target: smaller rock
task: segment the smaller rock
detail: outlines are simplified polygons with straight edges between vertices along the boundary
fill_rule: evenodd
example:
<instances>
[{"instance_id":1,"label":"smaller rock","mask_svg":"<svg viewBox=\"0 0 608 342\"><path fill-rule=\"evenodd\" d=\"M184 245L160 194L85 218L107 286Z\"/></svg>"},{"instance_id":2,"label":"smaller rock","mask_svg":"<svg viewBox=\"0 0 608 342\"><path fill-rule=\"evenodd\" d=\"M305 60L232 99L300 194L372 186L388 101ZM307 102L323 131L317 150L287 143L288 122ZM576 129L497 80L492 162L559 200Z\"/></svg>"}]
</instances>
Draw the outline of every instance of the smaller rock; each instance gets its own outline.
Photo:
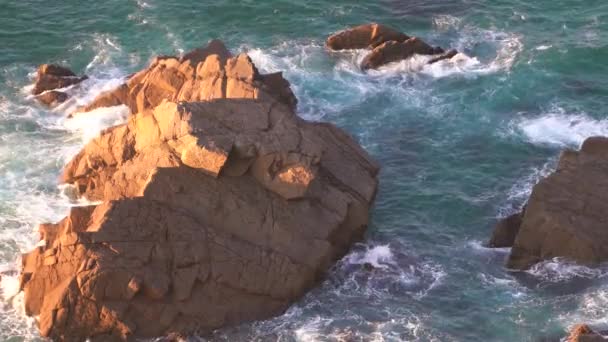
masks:
<instances>
[{"instance_id":1,"label":"smaller rock","mask_svg":"<svg viewBox=\"0 0 608 342\"><path fill-rule=\"evenodd\" d=\"M417 37L413 37L403 42L391 41L386 42L372 50L372 52L365 57L361 65L362 70L375 69L389 63L398 61L409 58L415 54L426 55L433 55L441 52L441 48L434 48Z\"/></svg>"},{"instance_id":2,"label":"smaller rock","mask_svg":"<svg viewBox=\"0 0 608 342\"><path fill-rule=\"evenodd\" d=\"M66 101L68 97L68 95L64 92L53 90L49 91L48 91L41 93L42 94L36 96L36 99L43 104L50 107L57 105Z\"/></svg>"},{"instance_id":3,"label":"smaller rock","mask_svg":"<svg viewBox=\"0 0 608 342\"><path fill-rule=\"evenodd\" d=\"M326 41L326 45L329 49L334 50L357 49L374 48L386 42L391 41L402 42L408 40L410 37L400 32L386 26L379 24L374 23L357 26L356 27L341 31L330 36Z\"/></svg>"},{"instance_id":4,"label":"smaller rock","mask_svg":"<svg viewBox=\"0 0 608 342\"><path fill-rule=\"evenodd\" d=\"M566 342L604 342L608 341L608 339L604 337L598 333L592 330L588 325L584 324L579 324L574 327L571 331L569 336Z\"/></svg>"},{"instance_id":5,"label":"smaller rock","mask_svg":"<svg viewBox=\"0 0 608 342\"><path fill-rule=\"evenodd\" d=\"M38 76L43 75L51 75L59 77L75 77L76 75L74 72L69 69L68 68L53 64L44 64L39 67L38 72Z\"/></svg>"},{"instance_id":6,"label":"smaller rock","mask_svg":"<svg viewBox=\"0 0 608 342\"><path fill-rule=\"evenodd\" d=\"M521 225L524 212L522 212L511 215L506 218L501 219L496 225L494 229L493 234L488 244L488 247L495 248L505 248L513 246Z\"/></svg>"},{"instance_id":7,"label":"smaller rock","mask_svg":"<svg viewBox=\"0 0 608 342\"><path fill-rule=\"evenodd\" d=\"M449 59L450 59L458 54L458 51L454 49L452 49L448 51L443 53L440 55L429 60L427 64L433 64L442 60Z\"/></svg>"},{"instance_id":8,"label":"smaller rock","mask_svg":"<svg viewBox=\"0 0 608 342\"><path fill-rule=\"evenodd\" d=\"M65 87L79 83L87 79L87 76L78 77L69 69L57 65L47 64L43 64L38 68L36 81L32 93L34 95L38 95L46 91Z\"/></svg>"}]
</instances>

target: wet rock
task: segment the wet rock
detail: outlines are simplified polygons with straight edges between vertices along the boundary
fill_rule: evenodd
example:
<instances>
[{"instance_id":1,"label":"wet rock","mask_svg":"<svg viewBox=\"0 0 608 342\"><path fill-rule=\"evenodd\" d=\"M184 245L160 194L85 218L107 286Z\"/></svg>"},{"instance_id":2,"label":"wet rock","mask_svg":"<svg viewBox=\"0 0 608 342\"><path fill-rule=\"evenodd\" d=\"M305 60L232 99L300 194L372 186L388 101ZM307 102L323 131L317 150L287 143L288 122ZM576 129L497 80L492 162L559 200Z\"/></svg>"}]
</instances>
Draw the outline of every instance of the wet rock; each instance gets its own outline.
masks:
<instances>
[{"instance_id":1,"label":"wet rock","mask_svg":"<svg viewBox=\"0 0 608 342\"><path fill-rule=\"evenodd\" d=\"M283 101L289 85L280 75L260 76L246 54L226 59L216 53L207 56L200 51L179 61L173 58L155 61L152 67L130 78L137 86L113 98L135 101L133 114L126 123L103 131L66 165L62 181L75 184L79 195L102 204L72 208L68 216L56 224L41 224L40 233L45 244L22 256L21 286L25 294L26 314L38 317L41 334L58 341L117 340L208 332L218 328L278 315L319 282L328 268L348 251L352 243L362 238L368 223L368 214L376 193L378 166L350 136L331 124L306 122L295 114L292 101ZM180 78L187 62L204 58L192 83ZM188 92L190 101L172 101L166 96Z\"/></svg>"},{"instance_id":2,"label":"wet rock","mask_svg":"<svg viewBox=\"0 0 608 342\"><path fill-rule=\"evenodd\" d=\"M409 36L386 26L379 24L373 23L359 26L341 31L332 35L327 39L326 44L327 47L332 50L357 49L364 49L368 48L372 49L388 41L402 42L410 38Z\"/></svg>"},{"instance_id":3,"label":"wet rock","mask_svg":"<svg viewBox=\"0 0 608 342\"><path fill-rule=\"evenodd\" d=\"M411 57L416 54L423 55L435 55L427 64L432 64L442 60L449 59L455 56L458 52L455 50L444 51L441 47L432 47L419 38L409 36L380 24L367 24L348 29L334 34L327 39L326 46L332 50L357 49L373 49L364 59L361 65L362 70L374 69L392 62L400 61Z\"/></svg>"},{"instance_id":4,"label":"wet rock","mask_svg":"<svg viewBox=\"0 0 608 342\"><path fill-rule=\"evenodd\" d=\"M36 99L43 104L47 106L51 107L64 102L68 99L68 95L64 92L53 90L49 91L46 91L41 94L36 96Z\"/></svg>"},{"instance_id":5,"label":"wet rock","mask_svg":"<svg viewBox=\"0 0 608 342\"><path fill-rule=\"evenodd\" d=\"M512 247L515 241L517 235L519 231L521 224L523 215L523 211L518 213L513 214L505 218L500 220L496 225L494 229L493 234L488 244L488 247L495 248L503 248Z\"/></svg>"},{"instance_id":6,"label":"wet rock","mask_svg":"<svg viewBox=\"0 0 608 342\"><path fill-rule=\"evenodd\" d=\"M70 70L64 67L52 64L42 64L37 71L37 75L34 86L32 90L32 95L39 95L47 91L63 88L77 84L87 79L87 76L78 77ZM54 94L56 95L49 95L36 98L42 101L46 101L53 96L57 99L61 98L63 95Z\"/></svg>"},{"instance_id":7,"label":"wet rock","mask_svg":"<svg viewBox=\"0 0 608 342\"><path fill-rule=\"evenodd\" d=\"M362 70L374 69L392 62L400 61L411 57L415 54L424 55L431 55L443 53L443 49L432 47L417 37L413 37L403 42L389 41L382 44L373 49L363 60L361 66Z\"/></svg>"},{"instance_id":8,"label":"wet rock","mask_svg":"<svg viewBox=\"0 0 608 342\"><path fill-rule=\"evenodd\" d=\"M573 327L566 341L569 342L603 342L608 341L608 338L605 338L600 334L592 330L588 325L584 324L580 324Z\"/></svg>"},{"instance_id":9,"label":"wet rock","mask_svg":"<svg viewBox=\"0 0 608 342\"><path fill-rule=\"evenodd\" d=\"M277 73L266 75L260 73L245 53L234 57L220 40L211 40L206 47L193 50L181 57L165 56L155 58L147 68L129 77L126 82L117 88L101 94L87 105L77 110L77 112L86 112L102 107L114 106L123 104L129 107L132 113L136 113L155 108L164 100L179 102L207 101L226 98L271 100L295 109L297 101L287 81L283 78L281 73Z\"/></svg>"},{"instance_id":10,"label":"wet rock","mask_svg":"<svg viewBox=\"0 0 608 342\"><path fill-rule=\"evenodd\" d=\"M513 269L526 269L539 262L557 257L562 257L586 265L595 265L608 261L608 234L606 214L608 210L608 138L604 137L591 137L584 142L580 151L567 150L562 153L557 170L552 174L535 185L529 199L506 266ZM510 227L504 230L516 231L517 219L510 218L510 222L503 222L497 227Z\"/></svg>"},{"instance_id":11,"label":"wet rock","mask_svg":"<svg viewBox=\"0 0 608 342\"><path fill-rule=\"evenodd\" d=\"M433 64L443 60L450 59L458 54L458 51L454 49L452 49L450 50L430 59L427 63L428 64Z\"/></svg>"}]
</instances>

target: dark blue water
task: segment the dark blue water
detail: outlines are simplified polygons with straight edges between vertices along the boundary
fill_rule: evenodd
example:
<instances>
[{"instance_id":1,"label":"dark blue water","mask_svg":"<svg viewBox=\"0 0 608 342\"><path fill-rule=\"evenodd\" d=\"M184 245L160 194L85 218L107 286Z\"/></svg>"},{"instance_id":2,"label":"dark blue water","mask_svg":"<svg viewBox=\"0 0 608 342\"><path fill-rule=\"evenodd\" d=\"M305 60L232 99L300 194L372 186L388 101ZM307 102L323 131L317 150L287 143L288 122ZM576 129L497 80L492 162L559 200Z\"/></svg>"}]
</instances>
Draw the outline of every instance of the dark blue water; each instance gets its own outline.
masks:
<instances>
[{"instance_id":1,"label":"dark blue water","mask_svg":"<svg viewBox=\"0 0 608 342\"><path fill-rule=\"evenodd\" d=\"M608 4L605 0L567 1L478 0L346 1L261 1L111 0L84 4L80 1L0 0L0 272L5 272L0 289L0 340L36 340L36 328L21 314L20 297L15 295L19 255L36 244L36 224L60 219L71 206L56 183L63 164L100 129L121 121L125 112L108 108L76 120L65 120L65 113L119 83L121 77L144 67L154 55L181 53L215 38L221 38L235 51L247 51L262 71L284 71L299 99L299 114L306 119L331 121L351 132L382 165L381 184L367 239L332 270L327 280L281 317L215 333L211 340L328 341L528 341L561 337L569 326L582 320L600 328L608 326L608 270L583 268L560 260L545 262L527 273L513 274L502 268L508 250L489 250L482 247L496 219L513 212L523 204L532 185L553 169L561 148L577 148L588 135L608 135L608 65ZM383 22L437 45L456 48L464 54L428 68L420 57L365 74L356 67L364 52L328 53L322 48L325 37L334 31L369 21ZM92 77L73 93L73 101L53 110L42 109L28 94L36 65L48 62L62 63ZM371 273L360 266L366 262L378 266Z\"/></svg>"}]
</instances>

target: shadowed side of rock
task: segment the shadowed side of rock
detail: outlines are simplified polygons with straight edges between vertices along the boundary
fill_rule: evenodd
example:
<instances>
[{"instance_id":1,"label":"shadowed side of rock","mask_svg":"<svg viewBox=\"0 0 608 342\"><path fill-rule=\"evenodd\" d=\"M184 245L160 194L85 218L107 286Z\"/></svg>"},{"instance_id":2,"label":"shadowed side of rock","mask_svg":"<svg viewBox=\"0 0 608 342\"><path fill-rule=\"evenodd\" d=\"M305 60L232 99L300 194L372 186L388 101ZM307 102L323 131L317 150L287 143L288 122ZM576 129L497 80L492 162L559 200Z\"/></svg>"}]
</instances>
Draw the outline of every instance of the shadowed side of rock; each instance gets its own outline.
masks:
<instances>
[{"instance_id":1,"label":"shadowed side of rock","mask_svg":"<svg viewBox=\"0 0 608 342\"><path fill-rule=\"evenodd\" d=\"M38 67L36 79L32 91L38 101L48 106L53 106L66 101L68 97L67 93L55 90L77 84L87 79L87 76L78 77L70 69L54 64L44 64Z\"/></svg>"},{"instance_id":2,"label":"shadowed side of rock","mask_svg":"<svg viewBox=\"0 0 608 342\"><path fill-rule=\"evenodd\" d=\"M205 101L222 98L270 100L280 102L294 110L297 102L288 82L282 77L282 73L266 74L261 74L246 54L233 56L220 40L212 40L206 47L193 50L181 57L165 56L155 58L147 68L133 75L123 84L117 88L101 94L90 103L76 112L86 112L102 107L114 106L123 104L129 107L133 114L154 108L164 100L176 102L186 102Z\"/></svg>"},{"instance_id":3,"label":"shadowed side of rock","mask_svg":"<svg viewBox=\"0 0 608 342\"><path fill-rule=\"evenodd\" d=\"M515 269L526 269L539 262L557 257L565 258L586 265L595 265L608 261L608 220L605 215L608 209L608 138L594 137L586 140L579 151L566 150L562 153L557 170L552 174L535 185L520 221L513 217L508 218L497 226L495 236L505 235L499 231L508 230L515 233L515 238L512 244L512 250L506 266Z\"/></svg>"},{"instance_id":4,"label":"shadowed side of rock","mask_svg":"<svg viewBox=\"0 0 608 342\"><path fill-rule=\"evenodd\" d=\"M93 140L65 167L63 182L76 184L77 193L89 199L103 202L98 206L72 208L69 216L57 224L41 224L40 231L44 246L24 255L22 277L27 314L39 316L40 333L62 341L82 341L88 337L101 340L125 340L134 337L150 337L203 332L279 314L319 281L330 266L347 252L352 243L362 238L368 223L369 210L376 194L378 167L350 136L331 124L308 122L296 116L291 107L271 96L255 99L238 98L176 103L164 99L157 105L131 116L127 123L106 130ZM248 57L240 56L228 67L238 75L250 75L251 68L240 69Z\"/></svg>"}]
</instances>

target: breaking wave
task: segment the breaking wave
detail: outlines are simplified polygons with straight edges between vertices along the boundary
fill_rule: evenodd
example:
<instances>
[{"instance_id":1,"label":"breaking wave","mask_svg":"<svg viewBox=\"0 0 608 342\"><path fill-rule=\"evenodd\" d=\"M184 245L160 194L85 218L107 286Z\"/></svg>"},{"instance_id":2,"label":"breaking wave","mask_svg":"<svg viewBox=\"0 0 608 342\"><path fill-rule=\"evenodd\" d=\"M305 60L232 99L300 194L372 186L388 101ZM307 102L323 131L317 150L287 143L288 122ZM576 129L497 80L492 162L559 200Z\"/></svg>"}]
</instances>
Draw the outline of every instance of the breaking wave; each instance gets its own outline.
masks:
<instances>
[{"instance_id":1,"label":"breaking wave","mask_svg":"<svg viewBox=\"0 0 608 342\"><path fill-rule=\"evenodd\" d=\"M596 120L584 114L576 114L568 115L560 107L554 112L549 113L536 118L524 119L517 123L517 127L524 135L528 141L534 144L561 147L578 148L586 138L599 135L603 136L608 135L608 120Z\"/></svg>"}]
</instances>

